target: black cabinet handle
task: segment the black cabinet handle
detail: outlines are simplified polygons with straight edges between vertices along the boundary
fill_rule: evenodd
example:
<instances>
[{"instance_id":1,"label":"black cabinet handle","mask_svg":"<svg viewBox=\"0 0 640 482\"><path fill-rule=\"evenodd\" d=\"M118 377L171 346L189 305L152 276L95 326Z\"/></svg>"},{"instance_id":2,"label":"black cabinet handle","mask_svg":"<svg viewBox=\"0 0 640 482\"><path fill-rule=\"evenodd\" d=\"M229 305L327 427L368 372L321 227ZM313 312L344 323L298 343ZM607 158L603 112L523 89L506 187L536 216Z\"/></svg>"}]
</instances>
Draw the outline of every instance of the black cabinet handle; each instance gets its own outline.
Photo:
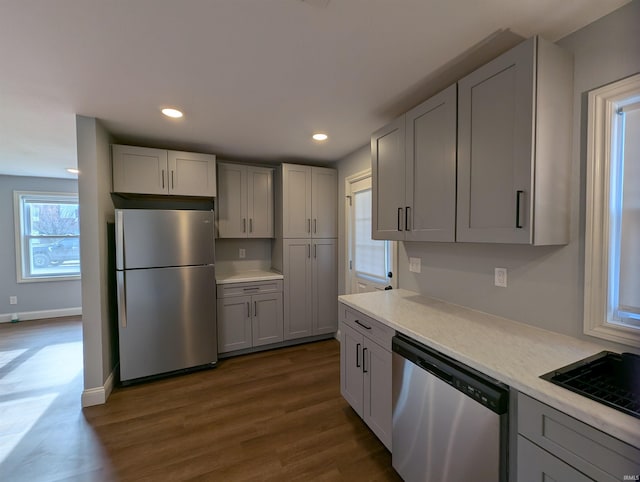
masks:
<instances>
[{"instance_id":1,"label":"black cabinet handle","mask_svg":"<svg viewBox=\"0 0 640 482\"><path fill-rule=\"evenodd\" d=\"M174 189L174 172L172 169L171 174L171 188Z\"/></svg>"},{"instance_id":2,"label":"black cabinet handle","mask_svg":"<svg viewBox=\"0 0 640 482\"><path fill-rule=\"evenodd\" d=\"M164 190L165 186L165 173L164 168L161 172L162 176L162 187Z\"/></svg>"},{"instance_id":3,"label":"black cabinet handle","mask_svg":"<svg viewBox=\"0 0 640 482\"><path fill-rule=\"evenodd\" d=\"M249 232L252 233L252 218L249 218Z\"/></svg>"},{"instance_id":4,"label":"black cabinet handle","mask_svg":"<svg viewBox=\"0 0 640 482\"><path fill-rule=\"evenodd\" d=\"M354 320L355 322L356 323L362 327L368 330L371 330L371 326L368 326L362 323L358 320Z\"/></svg>"},{"instance_id":5,"label":"black cabinet handle","mask_svg":"<svg viewBox=\"0 0 640 482\"><path fill-rule=\"evenodd\" d=\"M360 348L361 344L359 343L357 343L356 348L356 367L361 367L359 359L360 352Z\"/></svg>"},{"instance_id":6,"label":"black cabinet handle","mask_svg":"<svg viewBox=\"0 0 640 482\"><path fill-rule=\"evenodd\" d=\"M523 225L521 225L520 215L521 207L521 198L525 191L521 190L517 190L516 193L516 225L515 227L519 229L523 228Z\"/></svg>"},{"instance_id":7,"label":"black cabinet handle","mask_svg":"<svg viewBox=\"0 0 640 482\"><path fill-rule=\"evenodd\" d=\"M366 368L366 351L369 350L365 347L362 351L363 358L362 363L363 373L368 373L368 371Z\"/></svg>"},{"instance_id":8,"label":"black cabinet handle","mask_svg":"<svg viewBox=\"0 0 640 482\"><path fill-rule=\"evenodd\" d=\"M406 231L410 231L410 211L411 207L409 206L408 205L405 209L405 229Z\"/></svg>"},{"instance_id":9,"label":"black cabinet handle","mask_svg":"<svg viewBox=\"0 0 640 482\"><path fill-rule=\"evenodd\" d=\"M402 231L403 230L401 226L402 212L403 208L399 206L398 210L397 223L397 227L398 231Z\"/></svg>"}]
</instances>

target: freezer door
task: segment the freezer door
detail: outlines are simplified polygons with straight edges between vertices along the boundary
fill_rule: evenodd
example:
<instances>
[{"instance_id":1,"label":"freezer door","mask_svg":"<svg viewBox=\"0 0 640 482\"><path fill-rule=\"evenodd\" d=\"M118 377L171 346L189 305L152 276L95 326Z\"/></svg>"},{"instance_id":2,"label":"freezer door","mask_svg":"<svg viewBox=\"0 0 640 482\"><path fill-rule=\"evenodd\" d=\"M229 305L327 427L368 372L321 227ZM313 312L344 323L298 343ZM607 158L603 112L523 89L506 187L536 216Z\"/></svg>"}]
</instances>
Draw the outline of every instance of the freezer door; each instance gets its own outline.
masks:
<instances>
[{"instance_id":1,"label":"freezer door","mask_svg":"<svg viewBox=\"0 0 640 482\"><path fill-rule=\"evenodd\" d=\"M156 267L183 266L214 264L214 220L212 211L178 210L130 210L116 210L116 262L118 270Z\"/></svg>"},{"instance_id":2,"label":"freezer door","mask_svg":"<svg viewBox=\"0 0 640 482\"><path fill-rule=\"evenodd\" d=\"M215 273L213 266L198 266L124 271L118 280L118 291L125 294L119 297L119 312L127 314L125 320L120 315L119 330L120 365L121 380L125 381L217 362Z\"/></svg>"}]
</instances>

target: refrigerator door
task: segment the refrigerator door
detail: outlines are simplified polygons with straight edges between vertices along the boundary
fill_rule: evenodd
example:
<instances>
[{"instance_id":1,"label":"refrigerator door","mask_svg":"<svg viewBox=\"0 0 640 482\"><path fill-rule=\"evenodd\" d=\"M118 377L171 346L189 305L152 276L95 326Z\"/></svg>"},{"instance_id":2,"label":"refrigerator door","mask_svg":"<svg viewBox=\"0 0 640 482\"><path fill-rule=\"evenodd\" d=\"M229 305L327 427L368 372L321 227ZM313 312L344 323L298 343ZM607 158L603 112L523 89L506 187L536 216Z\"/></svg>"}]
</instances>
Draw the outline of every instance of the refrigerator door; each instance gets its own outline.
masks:
<instances>
[{"instance_id":1,"label":"refrigerator door","mask_svg":"<svg viewBox=\"0 0 640 482\"><path fill-rule=\"evenodd\" d=\"M194 266L125 271L118 278L118 292L123 295L119 301L119 309L126 314L124 320L121 314L119 325L120 367L121 380L125 381L217 362L215 271L213 266Z\"/></svg>"},{"instance_id":2,"label":"refrigerator door","mask_svg":"<svg viewBox=\"0 0 640 482\"><path fill-rule=\"evenodd\" d=\"M177 266L189 266L214 264L214 219L212 211L179 210L156 210L130 209L128 210L116 210L116 266L117 270Z\"/></svg>"}]
</instances>

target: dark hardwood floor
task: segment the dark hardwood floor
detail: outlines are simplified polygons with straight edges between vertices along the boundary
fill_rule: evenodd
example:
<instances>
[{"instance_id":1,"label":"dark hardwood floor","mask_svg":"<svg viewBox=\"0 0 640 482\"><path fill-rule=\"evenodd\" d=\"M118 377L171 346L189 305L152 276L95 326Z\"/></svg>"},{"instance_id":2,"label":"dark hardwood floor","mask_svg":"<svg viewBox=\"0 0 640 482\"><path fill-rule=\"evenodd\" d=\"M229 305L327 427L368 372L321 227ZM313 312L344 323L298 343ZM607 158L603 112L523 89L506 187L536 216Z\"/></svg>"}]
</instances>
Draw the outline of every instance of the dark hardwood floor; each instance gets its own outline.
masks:
<instances>
[{"instance_id":1,"label":"dark hardwood floor","mask_svg":"<svg viewBox=\"0 0 640 482\"><path fill-rule=\"evenodd\" d=\"M82 376L81 325L77 319L0 325L0 481L88 481L117 480L130 481L197 480L215 481L256 480L400 480L391 467L390 454L342 398L339 389L339 342L331 340L222 360L217 368L128 387L117 387L105 405L81 409Z\"/></svg>"}]
</instances>

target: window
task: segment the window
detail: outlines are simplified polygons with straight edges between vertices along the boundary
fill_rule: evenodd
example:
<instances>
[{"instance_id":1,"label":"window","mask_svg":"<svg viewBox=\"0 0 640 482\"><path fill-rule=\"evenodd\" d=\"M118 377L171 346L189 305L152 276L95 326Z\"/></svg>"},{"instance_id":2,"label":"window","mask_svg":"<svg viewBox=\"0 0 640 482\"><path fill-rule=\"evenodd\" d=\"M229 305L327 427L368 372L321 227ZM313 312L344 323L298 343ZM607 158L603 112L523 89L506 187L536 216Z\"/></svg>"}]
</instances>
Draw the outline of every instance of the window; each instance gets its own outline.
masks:
<instances>
[{"instance_id":1,"label":"window","mask_svg":"<svg viewBox=\"0 0 640 482\"><path fill-rule=\"evenodd\" d=\"M17 272L18 282L78 279L80 274L79 228L78 201L77 193L43 193L14 191L14 197L16 244Z\"/></svg>"},{"instance_id":2,"label":"window","mask_svg":"<svg viewBox=\"0 0 640 482\"><path fill-rule=\"evenodd\" d=\"M587 209L585 243L585 333L618 342L638 346L640 342L640 74L600 88L589 93L589 113L587 167Z\"/></svg>"},{"instance_id":3,"label":"window","mask_svg":"<svg viewBox=\"0 0 640 482\"><path fill-rule=\"evenodd\" d=\"M350 293L356 293L383 289L387 286L394 285L395 278L389 275L393 270L395 255L395 243L389 241L371 240L372 204L371 177L370 171L347 178L346 189L348 198L347 207L347 248L348 262L347 277L347 288Z\"/></svg>"}]
</instances>

